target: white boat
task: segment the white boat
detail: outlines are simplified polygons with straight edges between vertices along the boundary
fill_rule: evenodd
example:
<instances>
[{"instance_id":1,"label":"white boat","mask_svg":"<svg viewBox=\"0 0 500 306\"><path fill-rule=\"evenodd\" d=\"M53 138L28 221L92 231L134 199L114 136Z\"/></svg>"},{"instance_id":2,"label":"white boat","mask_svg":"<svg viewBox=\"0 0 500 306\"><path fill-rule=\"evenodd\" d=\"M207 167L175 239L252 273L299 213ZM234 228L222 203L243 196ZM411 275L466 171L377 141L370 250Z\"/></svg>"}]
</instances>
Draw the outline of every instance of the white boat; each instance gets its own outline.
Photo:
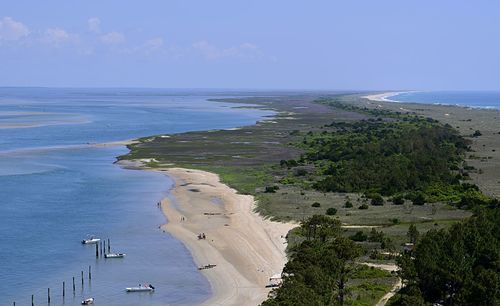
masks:
<instances>
[{"instance_id":1,"label":"white boat","mask_svg":"<svg viewBox=\"0 0 500 306\"><path fill-rule=\"evenodd\" d=\"M83 305L90 305L94 303L94 298L88 298L84 300L80 303Z\"/></svg>"},{"instance_id":2,"label":"white boat","mask_svg":"<svg viewBox=\"0 0 500 306\"><path fill-rule=\"evenodd\" d=\"M88 238L90 239L85 239L80 242L83 244L95 244L99 243L101 239L93 237Z\"/></svg>"},{"instance_id":3,"label":"white boat","mask_svg":"<svg viewBox=\"0 0 500 306\"><path fill-rule=\"evenodd\" d=\"M151 285L149 284L147 285L140 285L137 287L132 287L126 288L126 292L152 292L156 289Z\"/></svg>"},{"instance_id":4,"label":"white boat","mask_svg":"<svg viewBox=\"0 0 500 306\"><path fill-rule=\"evenodd\" d=\"M126 254L124 253L109 253L104 255L106 259L107 258L122 258L126 256Z\"/></svg>"}]
</instances>

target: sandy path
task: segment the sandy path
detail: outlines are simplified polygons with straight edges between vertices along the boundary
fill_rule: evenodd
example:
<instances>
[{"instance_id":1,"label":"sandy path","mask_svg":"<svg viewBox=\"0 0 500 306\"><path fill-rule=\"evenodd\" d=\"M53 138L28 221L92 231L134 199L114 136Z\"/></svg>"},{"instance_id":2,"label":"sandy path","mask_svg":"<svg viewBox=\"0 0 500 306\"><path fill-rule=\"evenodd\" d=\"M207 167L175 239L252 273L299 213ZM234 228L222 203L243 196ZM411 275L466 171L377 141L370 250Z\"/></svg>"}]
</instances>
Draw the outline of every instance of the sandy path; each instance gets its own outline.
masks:
<instances>
[{"instance_id":1,"label":"sandy path","mask_svg":"<svg viewBox=\"0 0 500 306\"><path fill-rule=\"evenodd\" d=\"M398 278L396 283L393 286L390 291L383 296L377 303L375 306L385 306L389 299L396 294L398 290L402 287L402 282L401 278ZM371 267L379 268L390 272L396 271L400 268L397 265L393 264L385 264L365 263L360 263Z\"/></svg>"},{"instance_id":2,"label":"sandy path","mask_svg":"<svg viewBox=\"0 0 500 306\"><path fill-rule=\"evenodd\" d=\"M176 168L160 170L175 180L175 186L171 192L176 201L165 198L162 202L162 208L169 222L162 227L186 245L198 266L213 264L218 266L201 271L210 282L213 295L202 305L258 305L266 299L270 290L264 287L269 283L269 277L281 272L286 261L285 249L287 244L284 238L289 230L298 225L268 221L253 212L254 201L252 196L237 194L235 190L221 183L217 175L204 171ZM198 233L205 233L206 239L198 240Z\"/></svg>"}]
</instances>

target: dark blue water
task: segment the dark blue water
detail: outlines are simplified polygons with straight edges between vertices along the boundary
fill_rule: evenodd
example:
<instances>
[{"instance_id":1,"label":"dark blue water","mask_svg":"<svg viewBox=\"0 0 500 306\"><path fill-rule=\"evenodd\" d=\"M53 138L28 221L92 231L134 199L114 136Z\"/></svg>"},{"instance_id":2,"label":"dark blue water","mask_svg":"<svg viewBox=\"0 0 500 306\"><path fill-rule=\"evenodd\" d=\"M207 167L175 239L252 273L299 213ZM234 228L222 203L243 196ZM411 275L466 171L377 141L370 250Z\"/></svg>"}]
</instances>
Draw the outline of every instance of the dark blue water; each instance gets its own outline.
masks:
<instances>
[{"instance_id":1,"label":"dark blue water","mask_svg":"<svg viewBox=\"0 0 500 306\"><path fill-rule=\"evenodd\" d=\"M493 108L500 109L500 91L432 91L430 92L409 92L391 96L387 99L400 102L410 102L430 104L436 104L455 105L482 108Z\"/></svg>"},{"instance_id":2,"label":"dark blue water","mask_svg":"<svg viewBox=\"0 0 500 306\"><path fill-rule=\"evenodd\" d=\"M168 191L171 181L163 175L145 171L125 170L113 164L115 157L127 152L126 147L91 147L87 143L100 143L165 133L233 127L251 124L270 113L266 111L233 108L230 104L206 102L206 96L194 92L182 93L158 90L99 90L2 88L0 95L0 246L0 305L31 305L31 294L35 295L35 305L47 305L47 288L51 288L52 305L78 305L84 297L95 297L97 305L192 305L205 299L210 293L209 284L197 270L189 253L181 243L159 230L158 226L166 221L156 204ZM114 251L128 253L125 259L106 260L95 258L95 247L81 245L79 241L90 234L110 239ZM147 282L154 284L157 289L154 294L126 294L123 288ZM88 265L92 265L92 281L88 280ZM62 281L66 282L66 297L62 297ZM76 281L76 292L72 291L72 276ZM80 274L83 269L85 276L83 287Z\"/></svg>"}]
</instances>

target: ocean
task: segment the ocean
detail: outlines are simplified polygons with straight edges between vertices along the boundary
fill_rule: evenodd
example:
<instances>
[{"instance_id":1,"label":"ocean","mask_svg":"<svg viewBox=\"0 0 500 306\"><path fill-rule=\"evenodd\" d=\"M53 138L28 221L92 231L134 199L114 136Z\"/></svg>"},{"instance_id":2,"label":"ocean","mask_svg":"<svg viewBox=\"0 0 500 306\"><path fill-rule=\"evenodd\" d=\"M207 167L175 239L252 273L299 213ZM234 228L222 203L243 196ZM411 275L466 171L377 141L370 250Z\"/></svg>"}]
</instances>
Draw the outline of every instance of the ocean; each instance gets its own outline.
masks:
<instances>
[{"instance_id":1,"label":"ocean","mask_svg":"<svg viewBox=\"0 0 500 306\"><path fill-rule=\"evenodd\" d=\"M430 104L437 104L454 105L478 108L491 108L500 109L500 91L424 91L418 92L406 92L391 96L388 97L389 100L400 102L410 102Z\"/></svg>"},{"instance_id":2,"label":"ocean","mask_svg":"<svg viewBox=\"0 0 500 306\"><path fill-rule=\"evenodd\" d=\"M79 305L83 298L95 297L95 305L193 305L210 296L210 287L207 281L198 271L188 251L181 243L158 228L167 221L155 203L167 195L172 182L168 177L153 172L123 169L114 163L115 157L129 152L124 146L96 147L91 144L131 139L152 135L200 130L231 128L251 124L273 113L269 111L237 107L230 103L208 102L208 98L223 97L218 94L208 92L147 89L61 89L39 88L0 88L0 263L0 305L31 305L31 295L34 295L35 305L47 305L48 287L51 294L51 305ZM83 245L79 242L90 235L110 239L112 251L128 254L124 259L95 259L95 246ZM151 282L156 288L155 293L125 293L125 287L135 286ZM91 266L92 280L88 279L88 267ZM65 281L65 297L61 295ZM71 286L75 277L75 292Z\"/></svg>"}]
</instances>

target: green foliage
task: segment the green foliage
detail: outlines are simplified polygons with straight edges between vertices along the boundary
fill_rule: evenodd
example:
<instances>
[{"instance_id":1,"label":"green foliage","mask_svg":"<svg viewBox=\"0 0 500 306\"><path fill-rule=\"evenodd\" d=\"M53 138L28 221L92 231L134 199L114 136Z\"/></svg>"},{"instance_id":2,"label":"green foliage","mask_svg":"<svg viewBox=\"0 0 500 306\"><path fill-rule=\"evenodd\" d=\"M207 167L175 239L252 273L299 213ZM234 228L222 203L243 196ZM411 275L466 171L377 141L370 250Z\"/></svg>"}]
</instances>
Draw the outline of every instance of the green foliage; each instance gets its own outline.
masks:
<instances>
[{"instance_id":1,"label":"green foliage","mask_svg":"<svg viewBox=\"0 0 500 306\"><path fill-rule=\"evenodd\" d=\"M345 202L344 207L345 208L352 208L353 206L352 202L350 202L349 200Z\"/></svg>"},{"instance_id":2,"label":"green foliage","mask_svg":"<svg viewBox=\"0 0 500 306\"><path fill-rule=\"evenodd\" d=\"M407 235L409 242L415 244L417 241L420 235L420 234L417 229L415 225L413 224L411 224L407 233Z\"/></svg>"},{"instance_id":3,"label":"green foliage","mask_svg":"<svg viewBox=\"0 0 500 306\"><path fill-rule=\"evenodd\" d=\"M265 189L265 191L263 192L268 193L275 193L278 189L279 191L279 187L277 186L266 186Z\"/></svg>"},{"instance_id":4,"label":"green foliage","mask_svg":"<svg viewBox=\"0 0 500 306\"><path fill-rule=\"evenodd\" d=\"M308 239L292 249L290 259L283 270L284 275L282 287L272 290L267 301L261 304L265 306L280 305L325 305L344 304L348 293L347 282L355 270L354 260L361 254L361 248L351 241L340 235L340 222L324 216L314 216L302 223L303 231L316 232L328 228L326 236L309 234Z\"/></svg>"},{"instance_id":5,"label":"green foliage","mask_svg":"<svg viewBox=\"0 0 500 306\"><path fill-rule=\"evenodd\" d=\"M398 195L397 195L392 198L392 201L395 206L396 205L403 205L405 201L403 197L404 196Z\"/></svg>"},{"instance_id":6,"label":"green foliage","mask_svg":"<svg viewBox=\"0 0 500 306\"><path fill-rule=\"evenodd\" d=\"M314 202L311 206L315 208L318 208L322 205L318 202Z\"/></svg>"},{"instance_id":7,"label":"green foliage","mask_svg":"<svg viewBox=\"0 0 500 306\"><path fill-rule=\"evenodd\" d=\"M363 210L365 210L369 208L367 204L366 203L361 205L358 207L358 209Z\"/></svg>"},{"instance_id":8,"label":"green foliage","mask_svg":"<svg viewBox=\"0 0 500 306\"><path fill-rule=\"evenodd\" d=\"M362 231L358 231L353 235L348 238L350 239L357 242L362 242L367 240L368 238L367 234L366 234Z\"/></svg>"},{"instance_id":9,"label":"green foliage","mask_svg":"<svg viewBox=\"0 0 500 306\"><path fill-rule=\"evenodd\" d=\"M384 278L391 277L392 276L390 272L388 271L372 267L365 265L359 264L361 265L357 265L351 276L356 279L363 279L380 278Z\"/></svg>"},{"instance_id":10,"label":"green foliage","mask_svg":"<svg viewBox=\"0 0 500 306\"><path fill-rule=\"evenodd\" d=\"M377 194L373 196L372 195L371 201L371 205L377 206L381 206L384 205L384 200L381 195Z\"/></svg>"},{"instance_id":11,"label":"green foliage","mask_svg":"<svg viewBox=\"0 0 500 306\"><path fill-rule=\"evenodd\" d=\"M382 231L378 231L374 228L371 229L368 239L368 241L373 242L378 242L382 243L385 237L385 235Z\"/></svg>"},{"instance_id":12,"label":"green foliage","mask_svg":"<svg viewBox=\"0 0 500 306\"><path fill-rule=\"evenodd\" d=\"M326 212L326 216L327 215L331 216L336 214L337 213L337 209L332 207L330 208L328 208Z\"/></svg>"},{"instance_id":13,"label":"green foliage","mask_svg":"<svg viewBox=\"0 0 500 306\"><path fill-rule=\"evenodd\" d=\"M345 109L380 116L375 120L366 120L351 122L333 122L320 132L308 132L298 146L305 151L300 162L314 164L319 173L313 187L324 192L362 192L387 196L398 194L394 203L398 205L404 203L401 193L424 192L431 186L443 186L444 188L433 188L434 194L428 200L440 200L441 195L448 197L455 195L460 194L459 187L454 189L447 186L461 186L452 170L462 163L464 152L469 148L469 141L463 138L450 125L443 125L432 119L400 114L388 111L363 109L348 105L343 105L334 99L320 99L318 102ZM379 196L371 197L373 205L383 205L383 200ZM386 121L381 116L392 119Z\"/></svg>"},{"instance_id":14,"label":"green foliage","mask_svg":"<svg viewBox=\"0 0 500 306\"><path fill-rule=\"evenodd\" d=\"M414 301L423 301L427 303L438 303L444 305L498 305L500 298L500 211L496 209L482 209L476 215L465 221L454 225L447 230L430 230L419 239L413 252L405 254L397 259L401 269L399 273L406 284L408 289L402 291L401 300L390 305L408 305L407 300Z\"/></svg>"}]
</instances>

